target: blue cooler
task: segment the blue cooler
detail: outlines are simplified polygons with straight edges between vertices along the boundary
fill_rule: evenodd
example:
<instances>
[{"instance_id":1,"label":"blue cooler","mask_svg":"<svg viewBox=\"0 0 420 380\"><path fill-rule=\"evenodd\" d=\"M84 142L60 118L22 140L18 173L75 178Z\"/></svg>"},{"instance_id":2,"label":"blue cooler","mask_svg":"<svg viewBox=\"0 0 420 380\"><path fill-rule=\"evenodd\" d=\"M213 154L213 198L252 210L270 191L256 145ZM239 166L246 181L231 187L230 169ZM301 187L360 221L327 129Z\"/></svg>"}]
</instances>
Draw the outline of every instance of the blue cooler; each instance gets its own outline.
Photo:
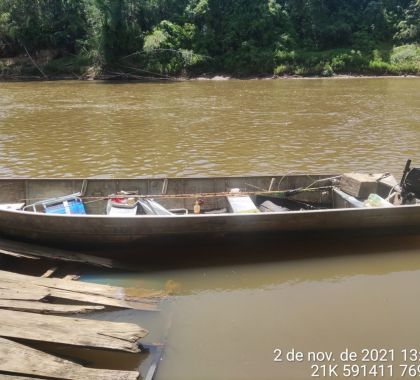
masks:
<instances>
[{"instance_id":1,"label":"blue cooler","mask_svg":"<svg viewBox=\"0 0 420 380\"><path fill-rule=\"evenodd\" d=\"M84 215L86 212L82 200L78 198L67 200L62 202L48 205L44 205L45 213L50 214L80 214Z\"/></svg>"}]
</instances>

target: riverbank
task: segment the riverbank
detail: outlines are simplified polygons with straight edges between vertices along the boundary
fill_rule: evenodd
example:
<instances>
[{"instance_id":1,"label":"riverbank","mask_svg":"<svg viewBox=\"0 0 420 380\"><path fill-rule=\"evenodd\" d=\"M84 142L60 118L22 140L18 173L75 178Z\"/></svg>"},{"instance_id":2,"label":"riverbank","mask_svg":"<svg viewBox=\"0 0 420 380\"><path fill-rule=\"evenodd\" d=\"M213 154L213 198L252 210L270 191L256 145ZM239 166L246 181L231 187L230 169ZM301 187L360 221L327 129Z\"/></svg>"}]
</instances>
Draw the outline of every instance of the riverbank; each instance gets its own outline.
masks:
<instances>
[{"instance_id":1,"label":"riverbank","mask_svg":"<svg viewBox=\"0 0 420 380\"><path fill-rule=\"evenodd\" d=\"M263 79L298 78L359 77L381 77L420 76L420 47L416 44L409 44L396 47L388 46L364 52L352 49L337 49L325 51L295 51L285 52L277 56L270 70L245 74L239 72L209 68L204 72L196 67L186 68L176 71L163 71L155 72L146 70L139 66L128 67L124 66L102 66L94 65L87 57L71 56L57 56L57 52L51 51L42 51L34 56L27 54L16 57L0 59L0 80L130 80L145 81L194 80Z\"/></svg>"},{"instance_id":2,"label":"riverbank","mask_svg":"<svg viewBox=\"0 0 420 380\"><path fill-rule=\"evenodd\" d=\"M99 75L95 77L78 77L63 75L48 76L47 78L35 75L9 76L0 76L0 82L23 82L38 81L42 82L51 81L90 81L131 82L163 82L206 81L214 82L223 81L260 81L283 80L310 80L325 79L330 80L363 78L364 79L380 79L403 78L419 78L420 74L382 75L345 74L340 74L327 77L316 75L310 76L288 75L282 75L243 77L235 77L224 75L189 77L170 77L166 78L150 77L145 78L133 77L129 75L110 76L108 75Z\"/></svg>"}]
</instances>

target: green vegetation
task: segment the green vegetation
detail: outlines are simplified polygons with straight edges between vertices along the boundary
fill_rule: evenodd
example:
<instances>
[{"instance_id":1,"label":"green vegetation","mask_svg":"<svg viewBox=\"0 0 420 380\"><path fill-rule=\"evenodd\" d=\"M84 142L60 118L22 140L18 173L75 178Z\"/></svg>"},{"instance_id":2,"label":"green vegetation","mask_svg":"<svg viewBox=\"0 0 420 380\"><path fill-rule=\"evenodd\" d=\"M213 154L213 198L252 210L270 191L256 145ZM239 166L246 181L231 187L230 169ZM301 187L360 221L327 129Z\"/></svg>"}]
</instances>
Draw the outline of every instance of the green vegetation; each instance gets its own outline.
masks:
<instances>
[{"instance_id":1,"label":"green vegetation","mask_svg":"<svg viewBox=\"0 0 420 380\"><path fill-rule=\"evenodd\" d=\"M48 75L94 76L104 74L136 77L184 75L188 76L224 74L242 77L264 75L303 75L368 74L383 75L420 74L420 0L158 0L0 0L0 73L7 76L17 74L39 75L40 69ZM29 56L35 59L38 69Z\"/></svg>"}]
</instances>

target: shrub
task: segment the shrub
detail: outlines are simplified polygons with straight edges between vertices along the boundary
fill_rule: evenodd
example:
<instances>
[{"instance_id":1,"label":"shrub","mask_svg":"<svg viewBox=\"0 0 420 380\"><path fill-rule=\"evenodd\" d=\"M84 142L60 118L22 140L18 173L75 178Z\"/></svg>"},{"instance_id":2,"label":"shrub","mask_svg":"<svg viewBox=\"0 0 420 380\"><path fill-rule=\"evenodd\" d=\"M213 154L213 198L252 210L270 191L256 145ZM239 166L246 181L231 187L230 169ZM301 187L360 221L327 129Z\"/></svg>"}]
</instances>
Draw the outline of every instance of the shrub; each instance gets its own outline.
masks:
<instances>
[{"instance_id":1,"label":"shrub","mask_svg":"<svg viewBox=\"0 0 420 380\"><path fill-rule=\"evenodd\" d=\"M390 58L390 62L394 64L411 63L420 63L420 47L416 45L412 44L413 45L405 45L393 48Z\"/></svg>"},{"instance_id":2,"label":"shrub","mask_svg":"<svg viewBox=\"0 0 420 380\"><path fill-rule=\"evenodd\" d=\"M330 77L334 75L334 72L330 64L325 64L323 70L321 74L322 74L322 76L326 77Z\"/></svg>"},{"instance_id":3,"label":"shrub","mask_svg":"<svg viewBox=\"0 0 420 380\"><path fill-rule=\"evenodd\" d=\"M280 75L278 76L289 74L290 72L290 68L286 65L279 65L275 67L274 72L275 75Z\"/></svg>"}]
</instances>

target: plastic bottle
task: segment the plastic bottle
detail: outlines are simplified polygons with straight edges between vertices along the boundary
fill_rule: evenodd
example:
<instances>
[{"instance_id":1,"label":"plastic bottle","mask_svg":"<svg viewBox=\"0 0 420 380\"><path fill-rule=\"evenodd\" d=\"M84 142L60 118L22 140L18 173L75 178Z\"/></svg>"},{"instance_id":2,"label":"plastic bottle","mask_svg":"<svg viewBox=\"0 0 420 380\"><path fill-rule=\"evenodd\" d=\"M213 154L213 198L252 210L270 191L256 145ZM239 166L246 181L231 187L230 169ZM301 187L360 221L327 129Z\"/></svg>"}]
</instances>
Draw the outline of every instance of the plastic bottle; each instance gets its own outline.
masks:
<instances>
[{"instance_id":1,"label":"plastic bottle","mask_svg":"<svg viewBox=\"0 0 420 380\"><path fill-rule=\"evenodd\" d=\"M378 195L379 194L371 193L368 198L365 202L365 206L368 207L390 207L393 205L392 204Z\"/></svg>"},{"instance_id":2,"label":"plastic bottle","mask_svg":"<svg viewBox=\"0 0 420 380\"><path fill-rule=\"evenodd\" d=\"M201 210L201 208L198 200L197 199L194 205L194 214L200 214Z\"/></svg>"}]
</instances>

